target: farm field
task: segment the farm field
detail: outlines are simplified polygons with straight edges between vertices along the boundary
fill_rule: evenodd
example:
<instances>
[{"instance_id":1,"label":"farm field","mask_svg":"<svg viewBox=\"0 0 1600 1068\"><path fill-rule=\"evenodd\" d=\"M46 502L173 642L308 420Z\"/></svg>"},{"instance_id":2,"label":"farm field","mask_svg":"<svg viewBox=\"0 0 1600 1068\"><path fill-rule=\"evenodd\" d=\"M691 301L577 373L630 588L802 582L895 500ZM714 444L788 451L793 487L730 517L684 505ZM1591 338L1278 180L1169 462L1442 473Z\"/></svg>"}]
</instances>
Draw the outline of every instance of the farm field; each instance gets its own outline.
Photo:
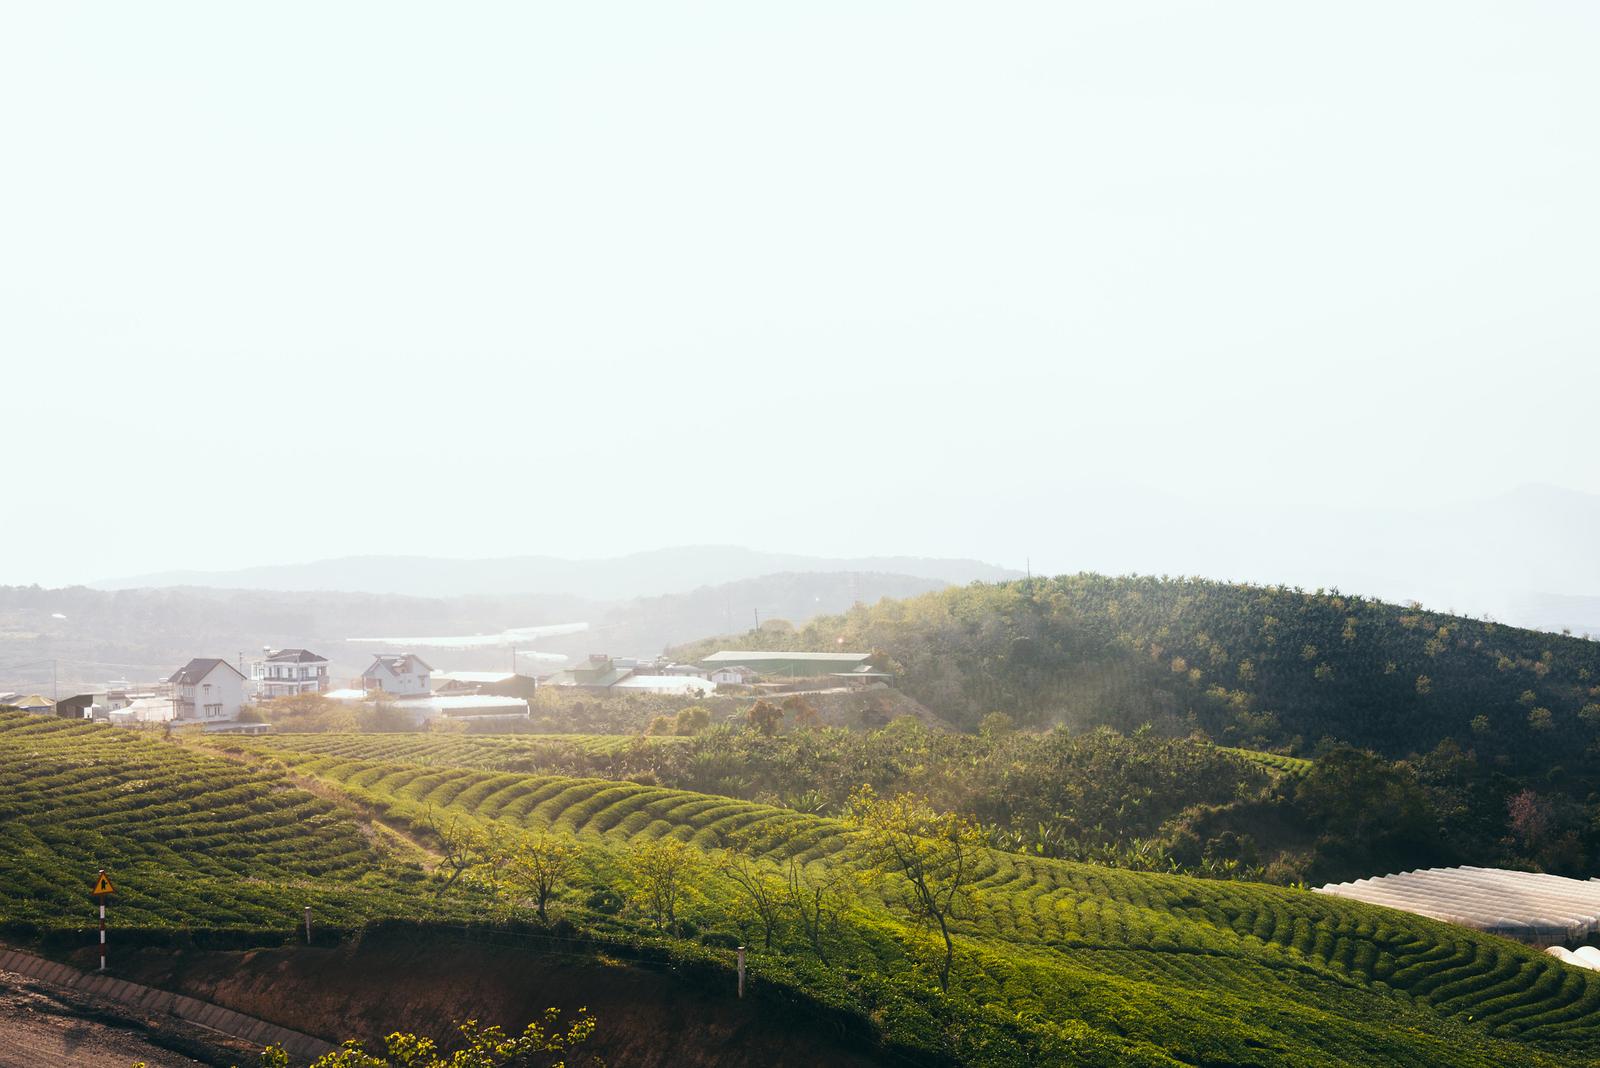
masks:
<instances>
[{"instance_id":1,"label":"farm field","mask_svg":"<svg viewBox=\"0 0 1600 1068\"><path fill-rule=\"evenodd\" d=\"M602 755L616 755L637 747L688 743L685 737L608 734L447 735L418 733L375 734L329 733L275 735L271 744L303 753L335 756L358 755L366 759L393 760L422 764L434 763L452 766L501 769L555 750L567 749Z\"/></svg>"},{"instance_id":2,"label":"farm field","mask_svg":"<svg viewBox=\"0 0 1600 1068\"><path fill-rule=\"evenodd\" d=\"M886 994L868 976L922 976L897 993L922 1005L926 1016L900 1008L890 1025L901 1042L930 1045L935 1002L958 1011L969 1039L999 1042L1024 1059L1045 1055L1069 1063L1384 1064L1582 1063L1600 1053L1600 980L1519 945L1386 910L1333 901L1298 890L1119 871L1090 865L986 852L972 909L957 925L958 948L949 999L938 999L918 962L928 953L928 936L909 927L895 912L887 880L867 878L834 942L831 967L820 967L792 945L752 957L753 971L825 989L830 1000L861 1001ZM754 836L776 862L793 858L808 868L865 872L869 863L849 827L837 821L725 798L614 781L520 774L470 765L500 759L516 747L510 740L286 737L238 743L288 763L295 774L337 785L399 825L420 828L443 815L514 830L552 829L574 835L590 855L591 892L618 878L617 859L639 843L671 838L709 852L732 835ZM690 897L697 927L710 931L739 911L732 889L708 874ZM365 744L388 753L411 752L417 760L362 756Z\"/></svg>"},{"instance_id":3,"label":"farm field","mask_svg":"<svg viewBox=\"0 0 1600 1068\"><path fill-rule=\"evenodd\" d=\"M0 921L58 927L89 925L93 912L86 890L98 867L111 869L119 884L114 906L120 922L145 928L276 928L290 931L305 904L330 923L347 923L375 913L403 913L426 872L397 840L368 835L362 825L328 801L293 787L279 774L218 758L141 733L19 713L0 713Z\"/></svg>"},{"instance_id":4,"label":"farm field","mask_svg":"<svg viewBox=\"0 0 1600 1068\"><path fill-rule=\"evenodd\" d=\"M935 980L936 937L899 913L894 878L873 870L859 834L842 822L751 802L632 783L507 771L468 764L510 758L531 739L297 736L193 743L89 724L4 713L0 718L0 915L9 938L89 928L85 876L103 865L116 876L118 929L255 932L264 945L290 942L300 908L309 902L327 923L349 929L384 919L527 926L532 917L478 882L445 889L426 848L443 820L506 836L552 829L574 840L582 860L551 907L557 921L602 945L652 947L700 962L729 962L733 943L749 943L752 982L863 1019L894 1049L937 1063L983 1064L1544 1065L1598 1063L1600 978L1509 942L1390 911L1283 888L1147 874L980 850L972 905L954 923L955 955L948 995ZM764 858L814 876L849 875L837 919L818 948L780 924L769 951L726 870L725 842L742 837ZM630 857L665 841L683 842L696 859L670 936L629 904Z\"/></svg>"}]
</instances>

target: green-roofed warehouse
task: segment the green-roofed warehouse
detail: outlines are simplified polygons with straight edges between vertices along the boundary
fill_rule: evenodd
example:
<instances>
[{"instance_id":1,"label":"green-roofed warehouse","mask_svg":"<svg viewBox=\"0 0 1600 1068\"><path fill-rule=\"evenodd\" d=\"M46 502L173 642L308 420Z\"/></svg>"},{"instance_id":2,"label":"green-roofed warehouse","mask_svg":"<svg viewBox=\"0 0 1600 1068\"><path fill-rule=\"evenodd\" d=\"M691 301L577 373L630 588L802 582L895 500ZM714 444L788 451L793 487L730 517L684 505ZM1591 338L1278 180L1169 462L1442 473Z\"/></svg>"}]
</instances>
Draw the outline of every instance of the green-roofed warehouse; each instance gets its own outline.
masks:
<instances>
[{"instance_id":1,"label":"green-roofed warehouse","mask_svg":"<svg viewBox=\"0 0 1600 1068\"><path fill-rule=\"evenodd\" d=\"M871 653L824 653L785 651L752 651L727 650L713 653L699 662L709 668L725 667L738 665L747 667L763 675L781 675L795 677L805 677L852 672L867 665Z\"/></svg>"}]
</instances>

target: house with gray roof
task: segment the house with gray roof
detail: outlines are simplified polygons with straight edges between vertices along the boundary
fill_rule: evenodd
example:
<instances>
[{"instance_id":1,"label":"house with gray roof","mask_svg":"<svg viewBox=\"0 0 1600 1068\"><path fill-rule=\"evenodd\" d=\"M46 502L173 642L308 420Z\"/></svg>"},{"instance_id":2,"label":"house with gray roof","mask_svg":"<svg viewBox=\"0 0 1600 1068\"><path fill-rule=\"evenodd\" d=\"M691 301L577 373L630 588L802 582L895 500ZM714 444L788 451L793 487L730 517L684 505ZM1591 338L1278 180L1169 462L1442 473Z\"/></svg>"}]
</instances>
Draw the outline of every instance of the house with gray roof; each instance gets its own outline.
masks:
<instances>
[{"instance_id":1,"label":"house with gray roof","mask_svg":"<svg viewBox=\"0 0 1600 1068\"><path fill-rule=\"evenodd\" d=\"M227 660L219 658L194 658L166 680L173 689L173 718L174 722L195 721L212 723L236 721L243 706L245 676Z\"/></svg>"}]
</instances>

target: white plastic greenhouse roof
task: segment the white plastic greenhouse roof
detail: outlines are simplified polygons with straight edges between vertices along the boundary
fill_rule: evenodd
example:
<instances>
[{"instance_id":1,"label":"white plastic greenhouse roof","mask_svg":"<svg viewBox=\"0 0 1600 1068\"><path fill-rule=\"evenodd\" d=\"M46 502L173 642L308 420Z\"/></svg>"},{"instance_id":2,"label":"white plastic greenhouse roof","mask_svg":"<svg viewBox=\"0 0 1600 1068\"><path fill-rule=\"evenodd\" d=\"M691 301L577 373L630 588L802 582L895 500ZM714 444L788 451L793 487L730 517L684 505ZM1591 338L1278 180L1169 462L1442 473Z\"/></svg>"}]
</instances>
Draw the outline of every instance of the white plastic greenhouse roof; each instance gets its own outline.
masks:
<instances>
[{"instance_id":1,"label":"white plastic greenhouse roof","mask_svg":"<svg viewBox=\"0 0 1600 1068\"><path fill-rule=\"evenodd\" d=\"M1578 880L1540 873L1473 867L1426 869L1323 886L1314 891L1389 907L1542 945L1581 941L1600 931L1600 879Z\"/></svg>"}]
</instances>

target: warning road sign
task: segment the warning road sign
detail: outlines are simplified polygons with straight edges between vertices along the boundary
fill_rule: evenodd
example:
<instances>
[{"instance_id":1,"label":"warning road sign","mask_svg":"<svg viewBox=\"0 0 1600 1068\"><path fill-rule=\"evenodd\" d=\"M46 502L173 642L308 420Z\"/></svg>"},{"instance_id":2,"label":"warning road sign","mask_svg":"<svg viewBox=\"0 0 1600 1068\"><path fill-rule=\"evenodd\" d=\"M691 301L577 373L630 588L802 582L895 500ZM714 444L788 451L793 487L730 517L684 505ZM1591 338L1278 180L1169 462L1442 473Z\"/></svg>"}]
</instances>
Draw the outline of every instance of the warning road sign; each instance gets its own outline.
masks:
<instances>
[{"instance_id":1,"label":"warning road sign","mask_svg":"<svg viewBox=\"0 0 1600 1068\"><path fill-rule=\"evenodd\" d=\"M115 890L105 873L101 871L90 894L97 896L113 894Z\"/></svg>"}]
</instances>

